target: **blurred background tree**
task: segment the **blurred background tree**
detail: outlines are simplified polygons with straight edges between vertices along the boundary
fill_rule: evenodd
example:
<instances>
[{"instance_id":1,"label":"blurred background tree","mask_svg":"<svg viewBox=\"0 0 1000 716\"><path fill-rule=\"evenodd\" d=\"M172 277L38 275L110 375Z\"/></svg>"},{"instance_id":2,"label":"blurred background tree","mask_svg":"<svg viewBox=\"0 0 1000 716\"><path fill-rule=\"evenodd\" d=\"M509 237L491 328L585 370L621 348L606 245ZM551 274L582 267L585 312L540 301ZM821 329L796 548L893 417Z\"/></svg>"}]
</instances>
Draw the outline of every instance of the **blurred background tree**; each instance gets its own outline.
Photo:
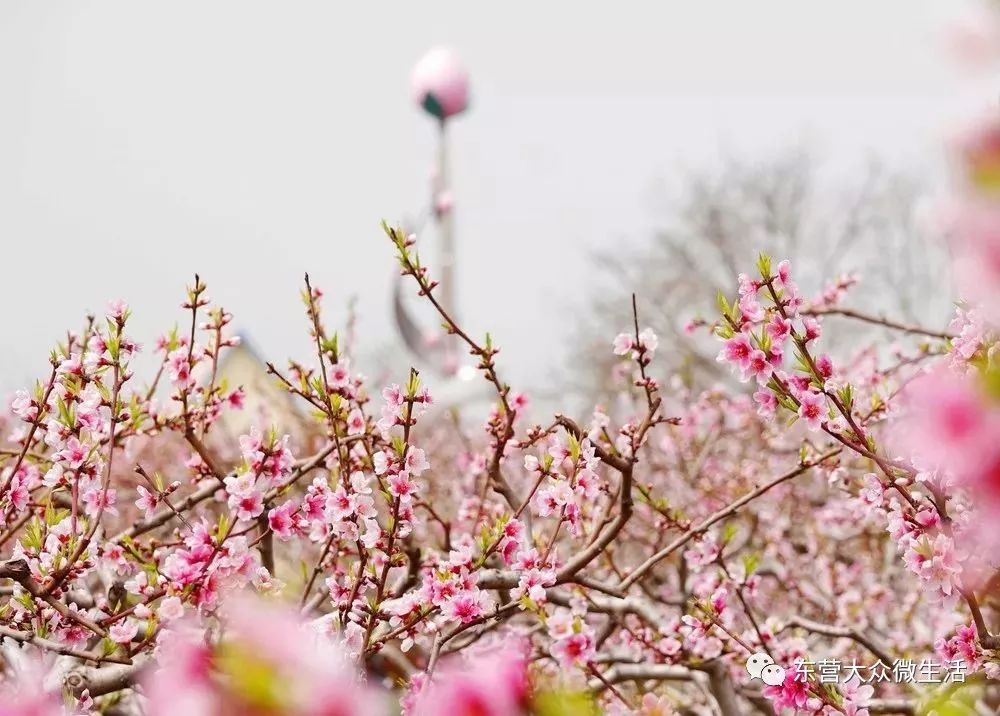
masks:
<instances>
[{"instance_id":1,"label":"blurred background tree","mask_svg":"<svg viewBox=\"0 0 1000 716\"><path fill-rule=\"evenodd\" d=\"M601 400L611 391L615 361L607 338L632 326L630 293L637 293L641 324L653 326L665 348L658 355L660 378L677 371L690 385L703 386L732 377L714 361L719 348L703 328L690 333L685 328L692 319L715 320L715 289L731 291L732 277L753 263L760 250L778 259L789 258L805 296L818 295L826 281L839 274L856 274L862 280L851 289L846 304L866 305L900 320L943 328L953 309L950 289L928 294L926 285L948 286L949 278L936 276L945 270L943 247L929 229L925 216L932 192L917 175L871 162L856 172L857 182L833 176L811 152L798 147L764 161L745 161L729 156L718 170L689 173L673 201L669 202L663 225L649 241L627 249L618 244L594 255L595 281L592 304L575 329L574 343L588 360L571 360L566 379L569 387L589 400ZM854 323L850 328L856 341L860 331L885 337L886 345L900 336L878 326ZM837 353L836 337L824 338L824 350ZM844 320L832 315L826 321Z\"/></svg>"}]
</instances>

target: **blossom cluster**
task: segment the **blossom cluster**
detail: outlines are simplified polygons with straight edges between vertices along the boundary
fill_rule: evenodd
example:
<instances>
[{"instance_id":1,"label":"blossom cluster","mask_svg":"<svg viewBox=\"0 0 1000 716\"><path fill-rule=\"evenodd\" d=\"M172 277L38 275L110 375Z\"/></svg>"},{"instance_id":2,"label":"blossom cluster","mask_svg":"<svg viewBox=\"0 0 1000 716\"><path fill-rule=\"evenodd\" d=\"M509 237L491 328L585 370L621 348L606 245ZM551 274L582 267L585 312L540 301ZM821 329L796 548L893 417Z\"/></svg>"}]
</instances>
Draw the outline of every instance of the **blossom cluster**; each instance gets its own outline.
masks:
<instances>
[{"instance_id":1,"label":"blossom cluster","mask_svg":"<svg viewBox=\"0 0 1000 716\"><path fill-rule=\"evenodd\" d=\"M191 316L191 334L168 333L154 344L161 363L151 383L137 388L129 364L141 346L128 336L129 310L120 302L54 351L49 379L13 399L1 465L5 555L0 574L11 586L2 618L6 648L24 668L10 671L3 692L21 703L29 691L59 709L88 714L118 703L137 713L206 713L265 705L285 713L314 713L334 700L345 713L374 713L395 698L409 714L453 712L459 706L498 714L542 712L553 702L608 713L666 714L757 699L805 713L867 713L868 706L906 698L898 683L822 684L817 678L789 679L779 687L754 685L741 665L760 648L788 666L826 657L861 663L872 654L886 664L896 655L932 656L992 676L997 667L988 604L974 601L989 568L965 547L980 537L977 501L960 465L944 453L909 461L885 450L887 420L900 425L924 413L896 398L902 386L918 385L924 362L943 365L962 382L990 344L989 333L961 330L979 314L964 308L954 329L965 341L932 340L895 353L887 366L874 356L839 363L820 351L827 316L847 294L829 294L820 307L802 298L788 263L761 258L756 277L740 276L735 302L720 298L720 359L757 388L752 396L717 388L698 393L677 377L655 377L660 340L639 321L610 345L627 380L614 404L596 407L585 422L558 413L548 422L529 421L530 401L501 380L492 339L472 340L442 309L442 318L473 354L495 395L482 425L449 419L417 373L372 394L339 337L323 328L320 291L307 283L303 301L315 356L266 370L302 408L292 430L275 429L263 414L235 433L228 419L246 405L246 391L228 385L219 358L239 341L228 333L229 313L212 307L198 278L181 307ZM430 298L435 288L405 235L389 228L403 272ZM504 677L484 679L478 660L515 643L516 654L487 668ZM171 685L189 677L197 688L182 693ZM270 600L268 607L246 600L248 592ZM261 646L278 631L281 648ZM31 678L49 686L25 691Z\"/></svg>"}]
</instances>

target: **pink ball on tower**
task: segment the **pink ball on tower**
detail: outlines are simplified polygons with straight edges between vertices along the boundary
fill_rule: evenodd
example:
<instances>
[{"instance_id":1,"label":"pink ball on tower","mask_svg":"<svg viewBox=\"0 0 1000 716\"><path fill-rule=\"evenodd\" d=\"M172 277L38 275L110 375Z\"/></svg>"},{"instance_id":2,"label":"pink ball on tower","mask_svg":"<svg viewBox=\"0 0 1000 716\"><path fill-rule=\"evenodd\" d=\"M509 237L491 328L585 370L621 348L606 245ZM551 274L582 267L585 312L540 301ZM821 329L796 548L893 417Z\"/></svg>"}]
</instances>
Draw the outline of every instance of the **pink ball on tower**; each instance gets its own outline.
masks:
<instances>
[{"instance_id":1,"label":"pink ball on tower","mask_svg":"<svg viewBox=\"0 0 1000 716\"><path fill-rule=\"evenodd\" d=\"M414 68L411 79L411 90L415 102L430 114L443 121L464 111L468 105L468 74L455 52L445 47L435 47L423 56Z\"/></svg>"}]
</instances>

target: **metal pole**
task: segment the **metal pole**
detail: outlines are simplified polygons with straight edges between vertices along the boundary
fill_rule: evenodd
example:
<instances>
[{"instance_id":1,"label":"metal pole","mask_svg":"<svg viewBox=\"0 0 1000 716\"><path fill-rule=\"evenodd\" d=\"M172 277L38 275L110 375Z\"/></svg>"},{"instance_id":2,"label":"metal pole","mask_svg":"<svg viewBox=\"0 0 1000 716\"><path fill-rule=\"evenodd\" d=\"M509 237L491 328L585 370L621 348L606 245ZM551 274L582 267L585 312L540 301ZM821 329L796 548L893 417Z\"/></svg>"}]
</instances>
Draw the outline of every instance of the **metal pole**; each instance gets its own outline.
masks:
<instances>
[{"instance_id":1,"label":"metal pole","mask_svg":"<svg viewBox=\"0 0 1000 716\"><path fill-rule=\"evenodd\" d=\"M455 294L455 273L456 261L454 239L454 221L449 187L447 127L445 118L440 120L439 129L437 179L436 193L434 199L434 209L440 234L440 273L441 277L440 288L442 305L452 318L457 322ZM456 368L457 356L455 336L449 336L446 340L446 363L452 368ZM445 196L449 201L443 208L440 202Z\"/></svg>"}]
</instances>

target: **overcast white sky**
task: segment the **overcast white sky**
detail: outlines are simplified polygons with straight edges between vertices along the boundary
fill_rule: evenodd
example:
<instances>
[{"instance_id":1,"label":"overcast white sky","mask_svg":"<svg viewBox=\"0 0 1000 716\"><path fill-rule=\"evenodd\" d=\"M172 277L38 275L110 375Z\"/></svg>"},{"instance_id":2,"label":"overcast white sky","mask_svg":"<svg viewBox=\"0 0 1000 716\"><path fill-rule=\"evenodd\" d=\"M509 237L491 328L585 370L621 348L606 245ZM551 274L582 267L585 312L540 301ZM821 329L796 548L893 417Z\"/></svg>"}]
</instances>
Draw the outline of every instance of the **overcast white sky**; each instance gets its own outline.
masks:
<instances>
[{"instance_id":1,"label":"overcast white sky","mask_svg":"<svg viewBox=\"0 0 1000 716\"><path fill-rule=\"evenodd\" d=\"M36 2L7 0L0 5L0 285L5 314L0 339L0 393L23 384L45 371L46 351L67 327L119 296L135 308L134 335L147 342L179 318L184 285L196 270L269 358L309 354L297 292L305 269L327 292L332 325L350 296L358 296L364 345L371 349L390 339L389 300L393 261L377 222L412 214L423 204L434 139L432 123L409 104L408 79L412 64L433 44L450 44L463 56L473 78L473 109L455 124L453 152L462 311L475 331L490 329L502 345L508 374L521 385L545 376L537 361L565 355L558 315L588 298L588 250L618 241L641 242L655 224L662 199L655 188L670 185L681 167L698 167L725 150L760 157L803 137L836 161L859 162L874 150L890 164L935 167L939 144L955 113L956 72L942 56L937 15L915 0L650 2L640 3L508 2L487 11L482 3L137 2Z\"/></svg>"}]
</instances>

